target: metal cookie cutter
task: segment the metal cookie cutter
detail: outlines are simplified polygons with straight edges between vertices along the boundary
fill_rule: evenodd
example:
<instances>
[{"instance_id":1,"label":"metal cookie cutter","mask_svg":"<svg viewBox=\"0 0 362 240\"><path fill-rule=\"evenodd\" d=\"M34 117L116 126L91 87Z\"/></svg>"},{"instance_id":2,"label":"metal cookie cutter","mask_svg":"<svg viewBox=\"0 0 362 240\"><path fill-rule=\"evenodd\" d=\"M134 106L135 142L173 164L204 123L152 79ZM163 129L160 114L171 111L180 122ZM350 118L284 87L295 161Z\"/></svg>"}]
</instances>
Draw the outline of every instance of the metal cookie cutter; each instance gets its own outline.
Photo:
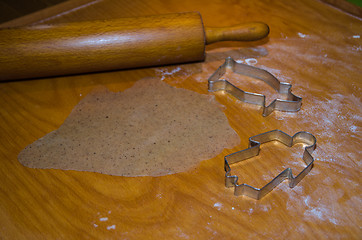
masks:
<instances>
[{"instance_id":1,"label":"metal cookie cutter","mask_svg":"<svg viewBox=\"0 0 362 240\"><path fill-rule=\"evenodd\" d=\"M275 130L257 135L249 138L249 148L228 155L224 157L225 181L226 187L235 187L234 192L235 196L244 195L259 200L281 183L284 179L288 179L290 188L294 187L309 173L313 166L314 159L312 153L316 147L316 138L310 133L302 131L297 133L293 136L291 136L279 130ZM291 168L288 168L283 171L270 182L260 189L246 184L238 184L238 177L230 174L231 170L230 165L247 159L258 155L260 151L260 145L270 141L278 141L291 148L294 144L301 143L307 144L302 158L307 166L295 177L293 176Z\"/></svg>"},{"instance_id":2,"label":"metal cookie cutter","mask_svg":"<svg viewBox=\"0 0 362 240\"><path fill-rule=\"evenodd\" d=\"M208 88L210 92L221 91L225 91L242 101L247 103L256 104L262 106L263 110L263 117L267 116L275 110L286 111L299 111L301 107L302 102L302 98L298 97L291 93L291 89L292 85L288 83L281 82L270 73L262 69L247 65L246 64L238 63L229 56L225 61L208 80ZM220 79L225 73L227 68L230 68L234 72L243 75L255 78L261 80L265 82L275 89L278 93L285 95L285 100L280 99L276 99L272 101L270 105L265 106L265 96L261 94L247 92L240 89L232 84L226 80Z\"/></svg>"}]
</instances>

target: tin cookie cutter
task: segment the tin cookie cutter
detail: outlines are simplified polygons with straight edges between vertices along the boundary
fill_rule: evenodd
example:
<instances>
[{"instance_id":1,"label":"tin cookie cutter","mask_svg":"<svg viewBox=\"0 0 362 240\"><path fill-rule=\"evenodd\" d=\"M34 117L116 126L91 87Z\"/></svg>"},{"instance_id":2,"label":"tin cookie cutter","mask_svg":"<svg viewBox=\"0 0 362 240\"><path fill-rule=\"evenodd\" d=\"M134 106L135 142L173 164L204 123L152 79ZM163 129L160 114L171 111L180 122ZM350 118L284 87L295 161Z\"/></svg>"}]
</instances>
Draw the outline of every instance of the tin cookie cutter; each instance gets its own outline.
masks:
<instances>
[{"instance_id":1,"label":"tin cookie cutter","mask_svg":"<svg viewBox=\"0 0 362 240\"><path fill-rule=\"evenodd\" d=\"M295 112L300 110L302 102L302 98L294 95L291 91L292 84L281 82L270 73L265 70L237 62L229 56L225 61L208 80L208 88L210 92L224 91L232 95L241 101L262 106L263 110L263 117L267 116L275 110ZM285 95L285 99L275 99L267 106L265 106L265 96L261 94L246 92L235 86L228 81L220 78L226 73L227 68L231 69L233 72L258 79L265 82L281 94Z\"/></svg>"},{"instance_id":2,"label":"tin cookie cutter","mask_svg":"<svg viewBox=\"0 0 362 240\"><path fill-rule=\"evenodd\" d=\"M257 135L249 138L249 148L231 154L224 157L225 181L226 187L234 187L234 195L238 196L243 195L259 200L280 184L283 180L288 179L290 188L294 187L309 173L313 166L314 159L312 153L316 147L316 138L310 133L303 131L296 133L293 137L279 130L275 130ZM283 171L271 181L263 187L259 189L246 184L238 184L238 177L234 175L231 175L231 170L230 165L250 158L258 155L260 151L260 145L270 141L278 141L290 147L298 143L302 143L307 144L302 158L307 166L295 177L293 176L291 168L288 168Z\"/></svg>"}]
</instances>

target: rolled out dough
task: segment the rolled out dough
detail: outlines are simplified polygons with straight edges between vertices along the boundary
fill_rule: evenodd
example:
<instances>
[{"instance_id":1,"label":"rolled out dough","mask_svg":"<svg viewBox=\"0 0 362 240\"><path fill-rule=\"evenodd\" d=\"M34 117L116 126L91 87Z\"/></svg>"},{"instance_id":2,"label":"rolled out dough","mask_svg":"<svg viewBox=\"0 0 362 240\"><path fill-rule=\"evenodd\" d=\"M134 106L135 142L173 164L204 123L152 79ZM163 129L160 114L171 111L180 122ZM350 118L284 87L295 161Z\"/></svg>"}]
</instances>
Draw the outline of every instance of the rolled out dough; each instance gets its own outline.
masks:
<instances>
[{"instance_id":1,"label":"rolled out dough","mask_svg":"<svg viewBox=\"0 0 362 240\"><path fill-rule=\"evenodd\" d=\"M157 79L144 79L135 83L133 87L121 92L116 93L103 89L92 92L79 102L65 121L58 129L44 136L28 146L19 154L18 159L23 165L33 168L50 168L68 170L88 171L121 176L159 176L186 171L195 167L203 160L209 159L220 153L225 148L232 147L239 143L240 139L233 129L229 126L228 121L221 109L221 105L216 102L213 96L199 94L188 90L175 88Z\"/></svg>"}]
</instances>

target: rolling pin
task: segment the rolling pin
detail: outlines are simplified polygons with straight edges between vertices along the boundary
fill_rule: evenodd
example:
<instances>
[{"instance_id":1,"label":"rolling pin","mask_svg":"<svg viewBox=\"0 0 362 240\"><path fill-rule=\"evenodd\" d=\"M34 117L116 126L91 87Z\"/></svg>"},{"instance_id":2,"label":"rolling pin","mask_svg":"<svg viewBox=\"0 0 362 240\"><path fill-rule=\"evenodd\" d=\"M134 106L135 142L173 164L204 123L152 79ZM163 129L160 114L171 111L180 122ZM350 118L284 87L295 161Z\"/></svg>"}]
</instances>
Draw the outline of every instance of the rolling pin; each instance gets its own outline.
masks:
<instances>
[{"instance_id":1,"label":"rolling pin","mask_svg":"<svg viewBox=\"0 0 362 240\"><path fill-rule=\"evenodd\" d=\"M0 81L6 81L19 79L44 77L133 68L145 67L190 62L203 61L205 57L205 45L220 41L249 41L262 39L268 35L269 29L265 23L248 23L230 27L220 28L204 28L200 13L195 12L161 15L100 21L80 22L50 25L37 25L26 27L0 29Z\"/></svg>"}]
</instances>

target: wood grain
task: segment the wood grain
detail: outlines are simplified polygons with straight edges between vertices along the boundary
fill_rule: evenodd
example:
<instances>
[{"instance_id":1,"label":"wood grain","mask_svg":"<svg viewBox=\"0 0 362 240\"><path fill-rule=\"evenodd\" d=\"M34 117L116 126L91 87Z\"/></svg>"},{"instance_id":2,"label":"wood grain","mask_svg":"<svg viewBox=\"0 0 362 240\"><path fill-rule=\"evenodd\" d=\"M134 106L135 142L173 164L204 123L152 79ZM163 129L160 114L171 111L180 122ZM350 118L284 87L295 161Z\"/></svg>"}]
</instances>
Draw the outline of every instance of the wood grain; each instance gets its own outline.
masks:
<instances>
[{"instance_id":1,"label":"wood grain","mask_svg":"<svg viewBox=\"0 0 362 240\"><path fill-rule=\"evenodd\" d=\"M2 0L0 3L0 16L0 23L8 21L40 10L60 3L66 0L34 0L28 1L18 0L14 1L8 0Z\"/></svg>"},{"instance_id":2,"label":"wood grain","mask_svg":"<svg viewBox=\"0 0 362 240\"><path fill-rule=\"evenodd\" d=\"M324 2L341 10L356 16L360 18L362 17L362 8L351 2L344 0L321 0Z\"/></svg>"},{"instance_id":3,"label":"wood grain","mask_svg":"<svg viewBox=\"0 0 362 240\"><path fill-rule=\"evenodd\" d=\"M255 42L242 43L230 42L216 43L206 47L206 62L199 63L64 77L0 83L0 124L1 128L0 153L0 234L3 239L229 239L359 239L361 235L361 190L360 186L361 107L361 20L345 14L318 1L275 1L266 3L261 1L129 1L104 0L84 8L50 19L47 23L61 23L84 20L97 20L199 10L206 26L218 27L238 24L241 20L267 22L271 31L268 39ZM226 56L266 69L283 81L291 83L293 92L304 99L302 109L297 113L275 112L264 119L259 108L239 102L227 95L217 94L217 100L225 106L224 111L232 126L241 137L241 145L231 149L226 149L217 157L204 161L193 171L161 177L141 177L133 178L109 176L100 174L71 171L30 169L23 166L17 161L17 155L26 146L47 133L58 128L78 102L97 85L103 85L114 91L121 91L130 87L139 79L156 76L171 85L207 95L207 79L224 60ZM317 137L316 159L314 169L292 190L284 183L260 201L234 196L232 190L224 187L223 155L246 148L249 137L272 129L279 129L291 135L300 130L309 131ZM272 143L261 147L261 155L246 165L234 170L245 182L257 186L263 185L286 165L298 169L300 147L290 148ZM237 76L232 76L235 84L242 87L244 80ZM266 91L266 96L273 96L273 91Z\"/></svg>"},{"instance_id":4,"label":"wood grain","mask_svg":"<svg viewBox=\"0 0 362 240\"><path fill-rule=\"evenodd\" d=\"M69 12L76 11L82 8L86 8L93 4L98 2L101 0L92 0L94 1L86 0L67 0L54 6L48 7L35 12L30 14L24 15L18 18L13 19L9 21L0 23L0 27L4 28L25 26L24 25L38 24L49 21L51 19L59 17L59 16L69 14ZM3 7L2 12L7 11ZM32 3L27 2L28 5Z\"/></svg>"}]
</instances>

